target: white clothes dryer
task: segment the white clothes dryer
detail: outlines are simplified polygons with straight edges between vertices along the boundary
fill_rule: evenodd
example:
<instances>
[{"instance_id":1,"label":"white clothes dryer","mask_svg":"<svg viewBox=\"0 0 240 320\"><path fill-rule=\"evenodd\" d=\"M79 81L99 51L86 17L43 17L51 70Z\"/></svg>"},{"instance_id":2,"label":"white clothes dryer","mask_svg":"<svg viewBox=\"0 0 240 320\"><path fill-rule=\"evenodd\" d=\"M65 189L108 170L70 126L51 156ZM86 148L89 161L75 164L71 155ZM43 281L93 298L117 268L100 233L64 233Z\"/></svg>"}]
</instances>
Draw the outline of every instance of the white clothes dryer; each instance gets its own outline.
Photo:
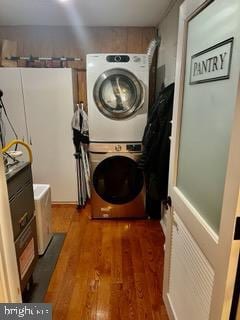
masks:
<instances>
[{"instance_id":1,"label":"white clothes dryer","mask_svg":"<svg viewBox=\"0 0 240 320\"><path fill-rule=\"evenodd\" d=\"M149 73L148 56L145 54L89 54L87 57L87 83L88 105L89 129L89 134L90 142L141 142L147 119L149 83Z\"/></svg>"}]
</instances>

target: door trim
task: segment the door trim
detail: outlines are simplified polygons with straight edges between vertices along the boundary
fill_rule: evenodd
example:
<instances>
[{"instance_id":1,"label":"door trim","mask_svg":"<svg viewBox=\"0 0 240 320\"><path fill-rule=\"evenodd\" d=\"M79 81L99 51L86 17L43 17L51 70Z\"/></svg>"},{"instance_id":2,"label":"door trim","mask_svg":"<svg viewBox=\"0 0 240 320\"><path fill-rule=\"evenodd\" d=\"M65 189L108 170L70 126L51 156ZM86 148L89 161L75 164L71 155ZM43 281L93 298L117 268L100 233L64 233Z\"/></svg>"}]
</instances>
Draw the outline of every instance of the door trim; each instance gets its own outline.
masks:
<instances>
[{"instance_id":1,"label":"door trim","mask_svg":"<svg viewBox=\"0 0 240 320\"><path fill-rule=\"evenodd\" d=\"M18 303L22 302L20 286L18 270L15 249L12 226L10 210L8 196L6 180L4 167L2 158L2 154L0 151L0 191L1 189L0 198L0 213L1 211L0 220L0 288L4 290L2 293L2 297L5 301L0 301L6 303Z\"/></svg>"}]
</instances>

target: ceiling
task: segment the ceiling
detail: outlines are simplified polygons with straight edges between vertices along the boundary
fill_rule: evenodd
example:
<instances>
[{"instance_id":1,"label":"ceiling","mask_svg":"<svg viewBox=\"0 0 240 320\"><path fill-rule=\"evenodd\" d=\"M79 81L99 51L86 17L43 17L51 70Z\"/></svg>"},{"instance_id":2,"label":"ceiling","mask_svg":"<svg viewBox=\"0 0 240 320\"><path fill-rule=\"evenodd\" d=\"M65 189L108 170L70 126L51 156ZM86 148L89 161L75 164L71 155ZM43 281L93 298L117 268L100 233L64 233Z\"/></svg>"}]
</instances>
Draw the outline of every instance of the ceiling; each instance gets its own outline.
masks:
<instances>
[{"instance_id":1,"label":"ceiling","mask_svg":"<svg viewBox=\"0 0 240 320\"><path fill-rule=\"evenodd\" d=\"M60 25L102 26L157 26L173 1L174 0L0 0L0 25L51 25L55 26Z\"/></svg>"}]
</instances>

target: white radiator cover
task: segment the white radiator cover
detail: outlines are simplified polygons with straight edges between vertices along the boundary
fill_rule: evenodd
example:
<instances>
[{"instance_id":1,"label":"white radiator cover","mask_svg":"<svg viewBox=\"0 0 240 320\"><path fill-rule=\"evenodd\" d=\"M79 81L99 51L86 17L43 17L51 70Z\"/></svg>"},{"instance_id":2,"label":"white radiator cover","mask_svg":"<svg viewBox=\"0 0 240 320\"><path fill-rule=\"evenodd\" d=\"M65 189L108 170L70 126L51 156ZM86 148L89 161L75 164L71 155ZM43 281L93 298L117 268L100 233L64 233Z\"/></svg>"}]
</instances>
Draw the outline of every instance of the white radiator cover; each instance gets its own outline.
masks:
<instances>
[{"instance_id":1,"label":"white radiator cover","mask_svg":"<svg viewBox=\"0 0 240 320\"><path fill-rule=\"evenodd\" d=\"M209 320L211 298L214 281L214 270L191 235L182 222L176 213L173 215L174 223L172 233L171 258L169 292L169 299L175 314L177 320Z\"/></svg>"}]
</instances>

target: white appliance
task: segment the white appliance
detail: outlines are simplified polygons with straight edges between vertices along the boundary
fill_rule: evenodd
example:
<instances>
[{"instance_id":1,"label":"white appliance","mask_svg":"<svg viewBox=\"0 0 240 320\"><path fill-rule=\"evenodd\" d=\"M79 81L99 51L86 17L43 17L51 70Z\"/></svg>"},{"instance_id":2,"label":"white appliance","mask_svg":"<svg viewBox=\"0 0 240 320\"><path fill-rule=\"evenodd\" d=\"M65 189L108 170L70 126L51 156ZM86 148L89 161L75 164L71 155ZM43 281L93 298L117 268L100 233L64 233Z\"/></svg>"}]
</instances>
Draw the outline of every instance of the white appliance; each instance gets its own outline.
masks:
<instances>
[{"instance_id":1,"label":"white appliance","mask_svg":"<svg viewBox=\"0 0 240 320\"><path fill-rule=\"evenodd\" d=\"M87 88L88 102L89 132L90 142L141 142L147 119L149 82L149 73L148 56L144 54L89 54L87 57Z\"/></svg>"},{"instance_id":2,"label":"white appliance","mask_svg":"<svg viewBox=\"0 0 240 320\"><path fill-rule=\"evenodd\" d=\"M51 190L49 185L38 184L34 184L33 186L34 192L35 210L37 230L38 247L38 251L39 255L45 254L44 253L53 235L51 229Z\"/></svg>"},{"instance_id":3,"label":"white appliance","mask_svg":"<svg viewBox=\"0 0 240 320\"><path fill-rule=\"evenodd\" d=\"M74 203L77 199L77 191L75 161L73 156L74 152L74 147L72 141L72 133L71 124L74 108L73 71L69 68L0 68L0 88L3 92L3 99L6 109L14 127L18 133L19 139L23 139L31 144L33 155L33 163L32 168L34 184L51 184L52 202L67 202ZM12 140L14 137L6 121L6 141Z\"/></svg>"}]
</instances>

